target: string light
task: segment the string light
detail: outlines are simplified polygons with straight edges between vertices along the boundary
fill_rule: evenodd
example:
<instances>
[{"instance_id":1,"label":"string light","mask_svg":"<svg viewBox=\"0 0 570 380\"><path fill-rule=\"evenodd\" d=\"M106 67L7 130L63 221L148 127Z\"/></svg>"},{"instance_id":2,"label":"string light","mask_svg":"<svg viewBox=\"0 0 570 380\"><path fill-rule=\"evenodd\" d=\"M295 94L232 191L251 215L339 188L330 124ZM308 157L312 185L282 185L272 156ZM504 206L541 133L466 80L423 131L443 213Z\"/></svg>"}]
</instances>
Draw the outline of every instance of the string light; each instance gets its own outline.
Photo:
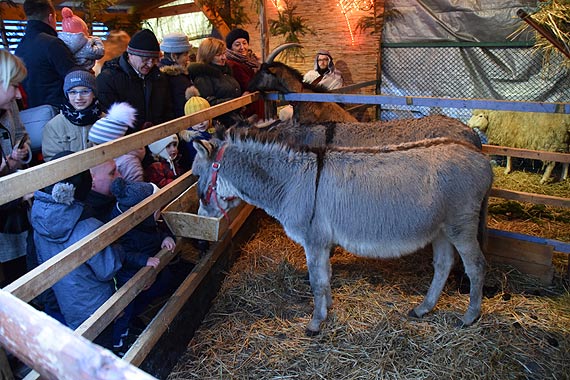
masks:
<instances>
[{"instance_id":1,"label":"string light","mask_svg":"<svg viewBox=\"0 0 570 380\"><path fill-rule=\"evenodd\" d=\"M355 41L353 30L347 15L353 11L367 11L371 9L374 4L374 0L339 0L338 5L340 8L342 13L345 18L347 25L349 33L351 37L352 45Z\"/></svg>"}]
</instances>

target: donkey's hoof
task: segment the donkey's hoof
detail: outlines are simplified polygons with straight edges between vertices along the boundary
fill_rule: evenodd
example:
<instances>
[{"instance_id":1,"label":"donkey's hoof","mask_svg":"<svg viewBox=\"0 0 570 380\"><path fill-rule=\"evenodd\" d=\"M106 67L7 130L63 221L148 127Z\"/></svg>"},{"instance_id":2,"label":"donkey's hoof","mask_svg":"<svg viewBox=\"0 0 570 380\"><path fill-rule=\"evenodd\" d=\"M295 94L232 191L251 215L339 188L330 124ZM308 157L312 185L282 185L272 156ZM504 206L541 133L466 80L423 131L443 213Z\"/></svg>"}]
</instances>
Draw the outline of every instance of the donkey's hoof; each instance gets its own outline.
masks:
<instances>
[{"instance_id":1,"label":"donkey's hoof","mask_svg":"<svg viewBox=\"0 0 570 380\"><path fill-rule=\"evenodd\" d=\"M314 337L320 334L320 331L314 331L307 328L305 331L305 335L308 337Z\"/></svg>"},{"instance_id":2,"label":"donkey's hoof","mask_svg":"<svg viewBox=\"0 0 570 380\"><path fill-rule=\"evenodd\" d=\"M416 313L415 309L411 309L408 313L408 317L416 319L420 319L422 317L420 316Z\"/></svg>"},{"instance_id":3,"label":"donkey's hoof","mask_svg":"<svg viewBox=\"0 0 570 380\"><path fill-rule=\"evenodd\" d=\"M455 324L455 327L458 328L466 328L471 326L478 321L481 317L479 314L474 320L469 323L464 322L462 319L458 319Z\"/></svg>"}]
</instances>

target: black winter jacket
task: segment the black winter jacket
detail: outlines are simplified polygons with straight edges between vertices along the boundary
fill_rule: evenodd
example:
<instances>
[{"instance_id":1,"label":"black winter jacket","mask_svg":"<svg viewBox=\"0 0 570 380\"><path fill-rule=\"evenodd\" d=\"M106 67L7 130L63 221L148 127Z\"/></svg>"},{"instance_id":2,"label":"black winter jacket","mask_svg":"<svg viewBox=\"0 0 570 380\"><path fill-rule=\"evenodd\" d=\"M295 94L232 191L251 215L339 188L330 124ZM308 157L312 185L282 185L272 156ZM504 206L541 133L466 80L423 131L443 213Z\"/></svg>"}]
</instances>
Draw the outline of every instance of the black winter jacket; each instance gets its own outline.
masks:
<instances>
[{"instance_id":1,"label":"black winter jacket","mask_svg":"<svg viewBox=\"0 0 570 380\"><path fill-rule=\"evenodd\" d=\"M136 131L141 130L144 123L149 122L154 126L173 119L172 104L168 78L155 66L144 79L140 77L128 62L126 52L120 56L106 62L97 78L97 88L98 98L103 110L107 111L112 104L118 102L127 102L137 110L137 118L135 126Z\"/></svg>"},{"instance_id":2,"label":"black winter jacket","mask_svg":"<svg viewBox=\"0 0 570 380\"><path fill-rule=\"evenodd\" d=\"M28 107L34 107L39 105L48 104L57 107L66 102L66 97L63 91L63 84L65 76L75 65L74 57L69 49L62 40L57 37L57 32L49 25L39 20L28 20L25 34L14 54L22 59L28 71L28 75L22 83L27 96Z\"/></svg>"},{"instance_id":3,"label":"black winter jacket","mask_svg":"<svg viewBox=\"0 0 570 380\"><path fill-rule=\"evenodd\" d=\"M191 63L188 68L189 74L195 85L198 89L201 97L205 98L213 106L237 98L241 96L241 91L240 86L236 79L232 76L231 68L228 66L221 66L212 64L196 63ZM235 122L230 113L219 116L219 119L224 125L229 126Z\"/></svg>"},{"instance_id":4,"label":"black winter jacket","mask_svg":"<svg viewBox=\"0 0 570 380\"><path fill-rule=\"evenodd\" d=\"M175 63L168 59L161 60L161 65L160 69L163 74L167 76L172 97L174 117L178 118L179 117L184 116L184 108L186 101L185 92L188 87L192 86L192 81L189 76L187 68Z\"/></svg>"}]
</instances>

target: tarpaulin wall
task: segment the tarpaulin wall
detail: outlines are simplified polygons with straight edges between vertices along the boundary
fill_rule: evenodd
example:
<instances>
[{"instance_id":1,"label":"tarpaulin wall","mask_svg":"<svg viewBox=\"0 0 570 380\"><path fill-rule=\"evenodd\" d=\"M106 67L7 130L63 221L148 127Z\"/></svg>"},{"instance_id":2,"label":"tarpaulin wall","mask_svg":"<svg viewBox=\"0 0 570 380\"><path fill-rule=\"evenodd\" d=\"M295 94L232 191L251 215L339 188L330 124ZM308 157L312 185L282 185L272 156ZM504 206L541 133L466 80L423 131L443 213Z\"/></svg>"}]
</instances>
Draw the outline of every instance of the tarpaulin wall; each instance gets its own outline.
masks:
<instances>
[{"instance_id":1,"label":"tarpaulin wall","mask_svg":"<svg viewBox=\"0 0 570 380\"><path fill-rule=\"evenodd\" d=\"M386 20L383 37L382 58L382 79L381 94L398 95L488 99L522 101L570 102L570 72L559 69L562 56L551 59L549 67L544 67L542 53L532 48L533 33L526 32L513 37L513 33L524 23L516 14L519 8L531 13L536 10L536 1L416 1L401 0L387 2L386 10L395 9L399 15ZM470 110L456 109L437 109L426 107L404 107L384 106L382 112L382 119L390 119L396 117L416 117L436 113L444 113L466 121L471 115Z\"/></svg>"}]
</instances>

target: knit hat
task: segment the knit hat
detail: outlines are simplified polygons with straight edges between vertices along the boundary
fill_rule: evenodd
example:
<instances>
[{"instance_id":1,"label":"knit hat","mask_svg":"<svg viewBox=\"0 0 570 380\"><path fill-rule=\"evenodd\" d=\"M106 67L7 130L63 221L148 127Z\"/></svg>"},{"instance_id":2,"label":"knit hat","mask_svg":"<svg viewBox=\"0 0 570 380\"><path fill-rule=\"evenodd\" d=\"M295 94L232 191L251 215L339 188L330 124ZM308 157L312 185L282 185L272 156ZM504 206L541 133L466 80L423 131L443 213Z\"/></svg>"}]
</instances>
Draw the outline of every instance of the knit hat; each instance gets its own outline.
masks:
<instances>
[{"instance_id":1,"label":"knit hat","mask_svg":"<svg viewBox=\"0 0 570 380\"><path fill-rule=\"evenodd\" d=\"M64 7L61 12L62 14L62 28L63 32L76 33L83 33L88 36L88 29L87 25L80 17L76 16L70 8Z\"/></svg>"},{"instance_id":2,"label":"knit hat","mask_svg":"<svg viewBox=\"0 0 570 380\"><path fill-rule=\"evenodd\" d=\"M120 177L114 180L111 184L111 192L116 198L118 210L123 212L139 203L157 191L157 187L151 183L146 182L130 181Z\"/></svg>"},{"instance_id":3,"label":"knit hat","mask_svg":"<svg viewBox=\"0 0 570 380\"><path fill-rule=\"evenodd\" d=\"M155 58L159 58L160 54L160 47L157 39L155 35L152 31L147 29L143 29L134 34L129 43L127 49L127 53L143 57Z\"/></svg>"},{"instance_id":4,"label":"knit hat","mask_svg":"<svg viewBox=\"0 0 570 380\"><path fill-rule=\"evenodd\" d=\"M202 110L209 108L210 106L209 102L203 98L198 95L192 96L193 92L188 90L192 88L187 88L186 93L188 99L184 107L184 111L185 115L189 115ZM191 128L200 131L204 131L208 129L209 125L211 125L211 120L208 120L192 126ZM197 91L195 93L199 94Z\"/></svg>"},{"instance_id":5,"label":"knit hat","mask_svg":"<svg viewBox=\"0 0 570 380\"><path fill-rule=\"evenodd\" d=\"M69 205L72 204L74 199L77 200L83 201L87 198L92 186L92 177L89 170L84 171L43 189L43 191L52 195L53 199L57 202ZM52 161L59 158L75 153L71 151L63 151L53 156Z\"/></svg>"},{"instance_id":6,"label":"knit hat","mask_svg":"<svg viewBox=\"0 0 570 380\"><path fill-rule=\"evenodd\" d=\"M107 116L100 119L95 122L89 131L88 138L89 141L95 144L101 144L124 136L128 128L133 128L136 116L136 111L129 103L124 102L122 103L114 103L109 109Z\"/></svg>"},{"instance_id":7,"label":"knit hat","mask_svg":"<svg viewBox=\"0 0 570 380\"><path fill-rule=\"evenodd\" d=\"M178 144L179 140L178 135L174 134L154 142L148 145L149 148L152 153L161 157L167 160L167 161L171 161L170 157L165 148L171 143L175 142Z\"/></svg>"},{"instance_id":8,"label":"knit hat","mask_svg":"<svg viewBox=\"0 0 570 380\"><path fill-rule=\"evenodd\" d=\"M245 30L240 28L236 28L229 32L227 36L226 37L226 44L227 48L231 50L232 45L234 41L240 38L244 38L249 44L249 33Z\"/></svg>"},{"instance_id":9,"label":"knit hat","mask_svg":"<svg viewBox=\"0 0 570 380\"><path fill-rule=\"evenodd\" d=\"M181 33L171 33L164 36L162 42L160 46L161 50L166 53L182 53L190 51L192 46L189 42L188 38L185 34Z\"/></svg>"},{"instance_id":10,"label":"knit hat","mask_svg":"<svg viewBox=\"0 0 570 380\"><path fill-rule=\"evenodd\" d=\"M71 71L65 76L63 88L65 94L74 87L81 86L87 87L96 93L96 78L91 72L80 69Z\"/></svg>"}]
</instances>

